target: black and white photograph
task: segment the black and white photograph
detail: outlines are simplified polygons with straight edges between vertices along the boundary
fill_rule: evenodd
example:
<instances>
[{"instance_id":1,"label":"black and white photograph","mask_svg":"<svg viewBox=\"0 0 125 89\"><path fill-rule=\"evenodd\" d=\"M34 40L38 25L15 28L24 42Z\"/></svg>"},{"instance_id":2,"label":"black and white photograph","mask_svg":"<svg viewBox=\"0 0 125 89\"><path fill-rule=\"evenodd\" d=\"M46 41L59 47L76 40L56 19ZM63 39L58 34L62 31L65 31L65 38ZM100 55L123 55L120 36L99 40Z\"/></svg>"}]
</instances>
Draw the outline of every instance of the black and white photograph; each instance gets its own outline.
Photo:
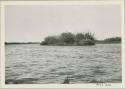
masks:
<instances>
[{"instance_id":1,"label":"black and white photograph","mask_svg":"<svg viewBox=\"0 0 125 89\"><path fill-rule=\"evenodd\" d=\"M65 3L58 4L58 1L53 1L52 6L49 1L44 4L35 4L31 5L25 4L10 4L4 5L4 52L5 50L4 57L5 67L4 69L5 73L4 80L5 78L4 84L10 86L8 85L12 85L29 84L27 85L38 84L40 85L45 84L59 84L63 85L80 84L82 85L87 84L95 84L97 87L100 83L102 86L112 86L112 84L123 84L123 59L122 55L124 31L123 25L122 14L122 8L121 4L117 3L113 4L92 4L90 0L90 4L81 4L85 1L71 4L72 2L67 3L64 1Z\"/></svg>"}]
</instances>

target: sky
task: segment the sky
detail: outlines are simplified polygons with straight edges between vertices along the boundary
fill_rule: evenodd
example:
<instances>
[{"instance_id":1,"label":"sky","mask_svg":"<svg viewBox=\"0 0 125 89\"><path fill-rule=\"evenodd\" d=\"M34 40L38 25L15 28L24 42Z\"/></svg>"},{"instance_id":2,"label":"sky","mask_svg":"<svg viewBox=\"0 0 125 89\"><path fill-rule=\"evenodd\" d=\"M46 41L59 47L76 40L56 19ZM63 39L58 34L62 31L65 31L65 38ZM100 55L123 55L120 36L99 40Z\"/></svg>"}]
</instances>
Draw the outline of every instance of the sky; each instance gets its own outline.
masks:
<instances>
[{"instance_id":1,"label":"sky","mask_svg":"<svg viewBox=\"0 0 125 89\"><path fill-rule=\"evenodd\" d=\"M108 37L121 36L121 15L120 6L118 5L29 5L31 6L24 5L26 6L21 5L15 6L11 5L10 7L9 5L5 7L5 41L8 42L39 42L43 41L46 36L50 36L62 34L60 33L65 32L71 32L77 34L75 33L82 32L87 32L89 31L95 34L96 39L100 40L104 39Z\"/></svg>"}]
</instances>

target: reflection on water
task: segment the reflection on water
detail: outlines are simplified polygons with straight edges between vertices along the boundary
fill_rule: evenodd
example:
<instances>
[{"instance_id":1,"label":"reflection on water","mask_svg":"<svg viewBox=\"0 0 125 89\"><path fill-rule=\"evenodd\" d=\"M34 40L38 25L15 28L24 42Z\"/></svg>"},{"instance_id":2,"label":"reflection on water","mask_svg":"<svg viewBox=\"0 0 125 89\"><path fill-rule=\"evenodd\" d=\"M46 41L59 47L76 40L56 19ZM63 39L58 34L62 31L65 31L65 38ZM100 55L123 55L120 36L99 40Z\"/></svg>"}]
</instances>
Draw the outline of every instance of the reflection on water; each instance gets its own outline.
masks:
<instances>
[{"instance_id":1,"label":"reflection on water","mask_svg":"<svg viewBox=\"0 0 125 89\"><path fill-rule=\"evenodd\" d=\"M7 84L15 83L16 84L48 84L52 83L54 84L58 84L62 83L67 76L69 77L70 81L70 83L74 84L81 83L89 83L102 82L117 83L121 83L121 56L121 45L119 44L98 44L94 46L41 46L38 44L16 44L14 45L6 45L6 69L5 67L6 71L6 75L5 79Z\"/></svg>"}]
</instances>

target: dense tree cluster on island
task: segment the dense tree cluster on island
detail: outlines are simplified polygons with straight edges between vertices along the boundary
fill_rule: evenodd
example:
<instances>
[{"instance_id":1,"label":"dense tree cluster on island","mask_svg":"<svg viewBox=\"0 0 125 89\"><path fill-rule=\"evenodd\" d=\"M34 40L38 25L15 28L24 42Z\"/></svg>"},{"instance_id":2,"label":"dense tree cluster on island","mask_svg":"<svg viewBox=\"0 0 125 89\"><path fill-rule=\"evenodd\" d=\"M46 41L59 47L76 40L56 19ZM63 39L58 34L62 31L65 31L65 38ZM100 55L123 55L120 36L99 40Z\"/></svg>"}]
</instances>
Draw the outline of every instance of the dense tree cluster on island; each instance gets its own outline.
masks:
<instances>
[{"instance_id":1,"label":"dense tree cluster on island","mask_svg":"<svg viewBox=\"0 0 125 89\"><path fill-rule=\"evenodd\" d=\"M63 33L61 35L57 36L49 36L44 39L45 40L41 42L41 45L60 45L64 46L62 45L66 46L77 45L82 45L80 46L85 45L95 45L95 39L94 34L90 33L91 32L84 33L80 33L74 34L70 32L67 32Z\"/></svg>"}]
</instances>

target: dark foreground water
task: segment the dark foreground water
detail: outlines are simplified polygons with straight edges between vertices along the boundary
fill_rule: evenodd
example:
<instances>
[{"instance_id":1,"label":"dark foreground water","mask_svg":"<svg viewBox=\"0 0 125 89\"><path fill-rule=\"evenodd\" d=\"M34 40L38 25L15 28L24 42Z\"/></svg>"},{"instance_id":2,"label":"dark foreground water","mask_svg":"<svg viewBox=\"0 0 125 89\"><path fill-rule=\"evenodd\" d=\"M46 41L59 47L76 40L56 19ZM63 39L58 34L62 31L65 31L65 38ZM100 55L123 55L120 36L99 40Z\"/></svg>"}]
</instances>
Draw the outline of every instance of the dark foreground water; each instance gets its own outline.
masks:
<instances>
[{"instance_id":1,"label":"dark foreground water","mask_svg":"<svg viewBox=\"0 0 125 89\"><path fill-rule=\"evenodd\" d=\"M67 75L68 77L69 75L70 83L76 84L81 83L93 83L100 82L117 83L121 83L122 81L121 77L122 79L121 72L122 72L121 67L121 44L98 44L94 46L41 46L38 44L17 44L13 45L7 45L5 46L6 56L6 71L5 75L6 83L29 84L55 84L59 84L63 82Z\"/></svg>"}]
</instances>

